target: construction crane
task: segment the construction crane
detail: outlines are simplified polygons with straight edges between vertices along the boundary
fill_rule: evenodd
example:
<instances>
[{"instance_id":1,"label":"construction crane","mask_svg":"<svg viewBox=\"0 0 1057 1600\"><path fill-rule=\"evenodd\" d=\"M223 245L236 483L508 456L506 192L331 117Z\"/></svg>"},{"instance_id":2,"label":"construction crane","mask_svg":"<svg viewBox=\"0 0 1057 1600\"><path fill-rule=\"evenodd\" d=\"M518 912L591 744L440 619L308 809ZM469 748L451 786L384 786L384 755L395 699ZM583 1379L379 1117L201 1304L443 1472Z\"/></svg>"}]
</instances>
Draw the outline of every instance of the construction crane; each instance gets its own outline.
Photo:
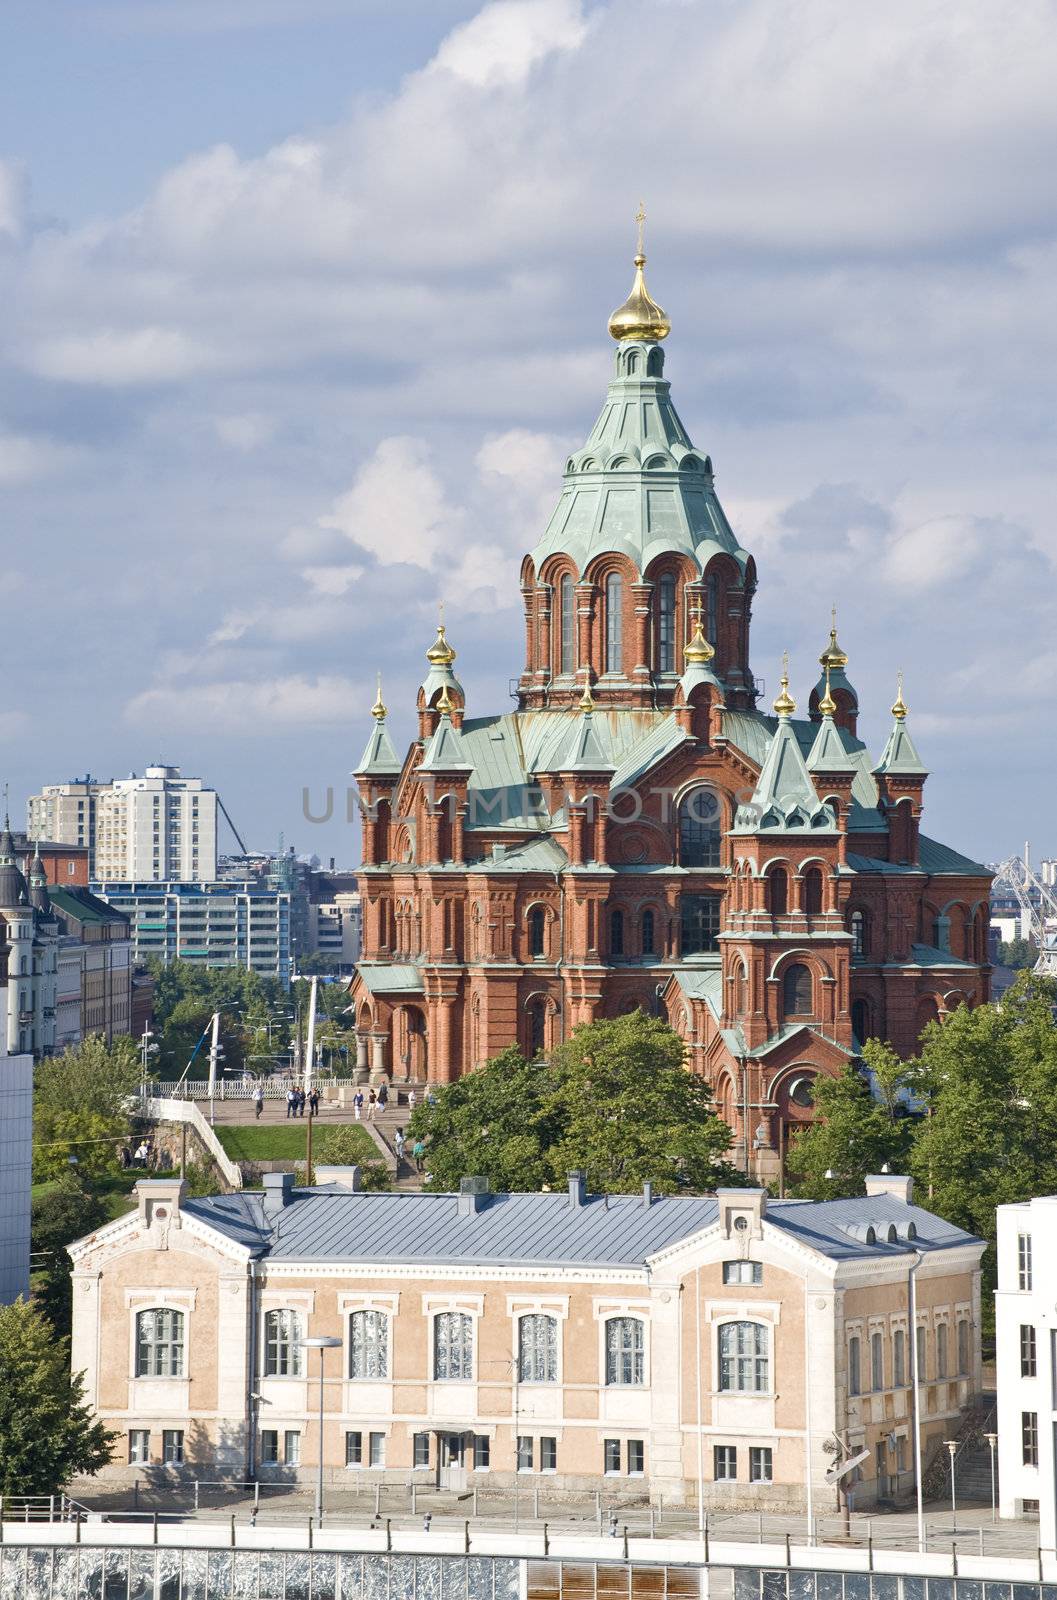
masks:
<instances>
[{"instance_id":1,"label":"construction crane","mask_svg":"<svg viewBox=\"0 0 1057 1600\"><path fill-rule=\"evenodd\" d=\"M244 857L248 854L247 848L218 792L217 795L217 802L219 807L238 843Z\"/></svg>"},{"instance_id":2,"label":"construction crane","mask_svg":"<svg viewBox=\"0 0 1057 1600\"><path fill-rule=\"evenodd\" d=\"M1057 976L1057 932L1047 932L1047 922L1057 927L1057 895L1037 876L1024 857L1014 856L1001 863L995 870L993 889L1005 889L1017 900L1022 916L1022 926L1026 928L1028 936L1040 952L1034 968L1035 973Z\"/></svg>"}]
</instances>

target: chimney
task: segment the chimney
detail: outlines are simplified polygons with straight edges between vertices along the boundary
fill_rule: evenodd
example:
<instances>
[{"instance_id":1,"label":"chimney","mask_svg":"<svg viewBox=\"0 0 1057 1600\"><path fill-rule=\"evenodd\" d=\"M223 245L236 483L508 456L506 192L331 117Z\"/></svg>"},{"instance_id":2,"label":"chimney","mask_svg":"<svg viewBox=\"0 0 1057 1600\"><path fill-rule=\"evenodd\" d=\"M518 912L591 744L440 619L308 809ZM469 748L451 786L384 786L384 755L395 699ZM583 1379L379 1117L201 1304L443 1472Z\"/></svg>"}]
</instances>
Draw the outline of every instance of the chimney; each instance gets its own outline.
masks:
<instances>
[{"instance_id":1,"label":"chimney","mask_svg":"<svg viewBox=\"0 0 1057 1600\"><path fill-rule=\"evenodd\" d=\"M461 1178L458 1196L458 1214L460 1218L470 1218L484 1209L486 1199L490 1191L487 1177L478 1175Z\"/></svg>"},{"instance_id":2,"label":"chimney","mask_svg":"<svg viewBox=\"0 0 1057 1600\"><path fill-rule=\"evenodd\" d=\"M265 1218L271 1221L285 1208L290 1204L293 1195L295 1174L286 1172L270 1172L263 1174L262 1180L264 1192L263 1207Z\"/></svg>"},{"instance_id":3,"label":"chimney","mask_svg":"<svg viewBox=\"0 0 1057 1600\"><path fill-rule=\"evenodd\" d=\"M582 1208L587 1202L587 1185L586 1174L580 1171L569 1171L568 1176L568 1183L570 1206L574 1209Z\"/></svg>"},{"instance_id":4,"label":"chimney","mask_svg":"<svg viewBox=\"0 0 1057 1600\"><path fill-rule=\"evenodd\" d=\"M725 1238L738 1240L759 1239L762 1235L762 1222L767 1208L767 1191L761 1188L717 1188L715 1192L718 1205L720 1230Z\"/></svg>"},{"instance_id":5,"label":"chimney","mask_svg":"<svg viewBox=\"0 0 1057 1600\"><path fill-rule=\"evenodd\" d=\"M648 1180L643 1183L643 1206L648 1209L653 1204L653 1189L652 1182Z\"/></svg>"},{"instance_id":6,"label":"chimney","mask_svg":"<svg viewBox=\"0 0 1057 1600\"><path fill-rule=\"evenodd\" d=\"M865 1188L867 1197L874 1197L888 1195L894 1199L908 1205L912 1203L913 1193L913 1178L909 1176L883 1173L865 1176Z\"/></svg>"},{"instance_id":7,"label":"chimney","mask_svg":"<svg viewBox=\"0 0 1057 1600\"><path fill-rule=\"evenodd\" d=\"M140 1221L147 1227L151 1227L156 1220L160 1222L171 1221L178 1218L182 1201L187 1193L187 1184L180 1178L158 1179L144 1179L139 1179L135 1186Z\"/></svg>"}]
</instances>

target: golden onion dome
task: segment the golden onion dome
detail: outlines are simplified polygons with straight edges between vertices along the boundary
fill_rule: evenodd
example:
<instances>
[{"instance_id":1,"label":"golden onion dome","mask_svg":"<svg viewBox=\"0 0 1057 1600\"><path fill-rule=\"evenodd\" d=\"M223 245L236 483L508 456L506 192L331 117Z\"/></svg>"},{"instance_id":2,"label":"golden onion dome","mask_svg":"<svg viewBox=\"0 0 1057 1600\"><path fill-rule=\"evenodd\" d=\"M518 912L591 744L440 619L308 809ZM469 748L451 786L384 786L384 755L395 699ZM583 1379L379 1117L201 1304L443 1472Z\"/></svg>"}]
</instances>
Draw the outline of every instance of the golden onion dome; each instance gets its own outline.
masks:
<instances>
[{"instance_id":1,"label":"golden onion dome","mask_svg":"<svg viewBox=\"0 0 1057 1600\"><path fill-rule=\"evenodd\" d=\"M831 669L835 671L842 671L848 664L848 657L839 644L837 637L836 606L832 610L832 623L829 642L819 658L820 665L825 669Z\"/></svg>"},{"instance_id":2,"label":"golden onion dome","mask_svg":"<svg viewBox=\"0 0 1057 1600\"><path fill-rule=\"evenodd\" d=\"M448 686L444 685L441 695L438 700L436 709L443 716L450 716L454 708L454 704L451 699L448 690Z\"/></svg>"},{"instance_id":3,"label":"golden onion dome","mask_svg":"<svg viewBox=\"0 0 1057 1600\"><path fill-rule=\"evenodd\" d=\"M377 693L375 702L371 709L371 715L377 721L384 721L387 715L387 709L382 700L382 686L381 673L379 672L377 678Z\"/></svg>"},{"instance_id":4,"label":"golden onion dome","mask_svg":"<svg viewBox=\"0 0 1057 1600\"><path fill-rule=\"evenodd\" d=\"M837 709L837 705L832 695L830 687L830 666L826 663L825 670L825 694L819 702L819 711L825 717L832 717Z\"/></svg>"},{"instance_id":5,"label":"golden onion dome","mask_svg":"<svg viewBox=\"0 0 1057 1600\"><path fill-rule=\"evenodd\" d=\"M446 637L445 623L439 622L437 629L437 637L426 653L427 659L433 666L450 667L456 658L456 652Z\"/></svg>"},{"instance_id":6,"label":"golden onion dome","mask_svg":"<svg viewBox=\"0 0 1057 1600\"><path fill-rule=\"evenodd\" d=\"M773 708L776 714L781 717L789 717L796 711L796 703L789 692L788 661L787 653L783 659L783 670L780 682L781 686L779 694L773 703Z\"/></svg>"},{"instance_id":7,"label":"golden onion dome","mask_svg":"<svg viewBox=\"0 0 1057 1600\"><path fill-rule=\"evenodd\" d=\"M906 719L909 709L904 699L903 690L903 675L901 670L898 675L898 687L896 700L891 708L893 717L900 722Z\"/></svg>"},{"instance_id":8,"label":"golden onion dome","mask_svg":"<svg viewBox=\"0 0 1057 1600\"><path fill-rule=\"evenodd\" d=\"M693 636L684 648L684 656L687 663L692 664L698 663L707 664L713 659L715 652L713 647L705 637L701 625L700 619L698 619Z\"/></svg>"},{"instance_id":9,"label":"golden onion dome","mask_svg":"<svg viewBox=\"0 0 1057 1600\"><path fill-rule=\"evenodd\" d=\"M671 323L666 313L653 299L646 288L643 273L646 257L640 251L634 259L635 275L628 299L609 317L608 330L613 339L619 342L633 341L660 342L671 332Z\"/></svg>"},{"instance_id":10,"label":"golden onion dome","mask_svg":"<svg viewBox=\"0 0 1057 1600\"><path fill-rule=\"evenodd\" d=\"M579 710L586 715L591 713L595 707L592 695L590 682L588 681L585 685L582 697L579 703Z\"/></svg>"}]
</instances>

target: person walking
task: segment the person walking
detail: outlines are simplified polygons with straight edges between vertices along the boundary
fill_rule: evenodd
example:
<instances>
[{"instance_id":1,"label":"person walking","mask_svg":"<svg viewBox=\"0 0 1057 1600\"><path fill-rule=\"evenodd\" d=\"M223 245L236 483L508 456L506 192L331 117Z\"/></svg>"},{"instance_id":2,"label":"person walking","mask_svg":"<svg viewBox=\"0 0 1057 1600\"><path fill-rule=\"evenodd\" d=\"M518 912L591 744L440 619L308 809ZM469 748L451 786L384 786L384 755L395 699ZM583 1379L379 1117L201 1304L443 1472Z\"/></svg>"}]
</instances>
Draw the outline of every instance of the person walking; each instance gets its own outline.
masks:
<instances>
[{"instance_id":1,"label":"person walking","mask_svg":"<svg viewBox=\"0 0 1057 1600\"><path fill-rule=\"evenodd\" d=\"M397 1160L399 1166L403 1159L406 1140L404 1132L402 1128L397 1128L394 1138L394 1143Z\"/></svg>"},{"instance_id":2,"label":"person walking","mask_svg":"<svg viewBox=\"0 0 1057 1600\"><path fill-rule=\"evenodd\" d=\"M353 1105L355 1121L360 1122L364 1103L364 1097L362 1089L358 1089L353 1098Z\"/></svg>"},{"instance_id":3,"label":"person walking","mask_svg":"<svg viewBox=\"0 0 1057 1600\"><path fill-rule=\"evenodd\" d=\"M372 1088L369 1093L367 1107L367 1119L370 1123L374 1121L378 1104L376 1091Z\"/></svg>"},{"instance_id":4,"label":"person walking","mask_svg":"<svg viewBox=\"0 0 1057 1600\"><path fill-rule=\"evenodd\" d=\"M383 1080L378 1092L378 1104L379 1110L384 1112L387 1107L389 1095L388 1083Z\"/></svg>"},{"instance_id":5,"label":"person walking","mask_svg":"<svg viewBox=\"0 0 1057 1600\"><path fill-rule=\"evenodd\" d=\"M408 1092L408 1106L409 1112L413 1112L417 1102L417 1097L415 1088L412 1086Z\"/></svg>"},{"instance_id":6,"label":"person walking","mask_svg":"<svg viewBox=\"0 0 1057 1600\"><path fill-rule=\"evenodd\" d=\"M318 1116L319 1108L319 1091L314 1087L309 1097L309 1105L310 1113L313 1117Z\"/></svg>"},{"instance_id":7,"label":"person walking","mask_svg":"<svg viewBox=\"0 0 1057 1600\"><path fill-rule=\"evenodd\" d=\"M286 1114L288 1119L294 1116L296 1111L296 1093L292 1085L288 1088L286 1097L287 1103L287 1110Z\"/></svg>"},{"instance_id":8,"label":"person walking","mask_svg":"<svg viewBox=\"0 0 1057 1600\"><path fill-rule=\"evenodd\" d=\"M300 1086L298 1090L298 1115L303 1118L305 1112L306 1100L306 1095L303 1086Z\"/></svg>"},{"instance_id":9,"label":"person walking","mask_svg":"<svg viewBox=\"0 0 1057 1600\"><path fill-rule=\"evenodd\" d=\"M263 1087L259 1084L255 1088L254 1097L255 1117L258 1121L262 1114L264 1102Z\"/></svg>"},{"instance_id":10,"label":"person walking","mask_svg":"<svg viewBox=\"0 0 1057 1600\"><path fill-rule=\"evenodd\" d=\"M423 1139L417 1138L412 1148L412 1153L417 1173L422 1174L424 1166L425 1145Z\"/></svg>"}]
</instances>

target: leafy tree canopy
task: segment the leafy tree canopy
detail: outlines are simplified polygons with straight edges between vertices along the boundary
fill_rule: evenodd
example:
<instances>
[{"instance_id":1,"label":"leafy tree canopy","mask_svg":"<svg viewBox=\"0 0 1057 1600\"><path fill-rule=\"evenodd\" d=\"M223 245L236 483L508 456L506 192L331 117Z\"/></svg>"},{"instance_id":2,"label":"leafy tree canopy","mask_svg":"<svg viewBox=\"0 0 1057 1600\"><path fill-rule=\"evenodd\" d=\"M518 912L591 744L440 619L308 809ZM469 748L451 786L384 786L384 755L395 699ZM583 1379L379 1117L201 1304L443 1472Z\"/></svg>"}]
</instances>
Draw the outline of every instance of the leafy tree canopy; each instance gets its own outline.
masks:
<instances>
[{"instance_id":1,"label":"leafy tree canopy","mask_svg":"<svg viewBox=\"0 0 1057 1600\"><path fill-rule=\"evenodd\" d=\"M548 1057L529 1064L515 1047L507 1050L475 1072L438 1091L435 1105L417 1107L410 1124L411 1137L427 1140L426 1166L435 1190L455 1190L464 1175L486 1175L495 1190L531 1191L565 1185L568 1170L583 1170L595 1192L628 1193L650 1180L658 1193L707 1192L719 1184L743 1181L726 1160L731 1132L714 1111L706 1082L685 1070L683 1041L665 1024L641 1012L581 1026Z\"/></svg>"},{"instance_id":2,"label":"leafy tree canopy","mask_svg":"<svg viewBox=\"0 0 1057 1600\"><path fill-rule=\"evenodd\" d=\"M31 1247L34 1258L33 1300L35 1305L47 1316L56 1332L64 1336L69 1334L71 1319L71 1264L65 1246L90 1233L108 1219L109 1209L103 1198L84 1189L72 1176L33 1200L32 1206Z\"/></svg>"},{"instance_id":3,"label":"leafy tree canopy","mask_svg":"<svg viewBox=\"0 0 1057 1600\"><path fill-rule=\"evenodd\" d=\"M1039 953L1032 941L1022 938L1016 938L1010 941L1001 942L999 946L999 960L1002 965L1013 969L1030 970L1035 964Z\"/></svg>"},{"instance_id":4,"label":"leafy tree canopy","mask_svg":"<svg viewBox=\"0 0 1057 1600\"><path fill-rule=\"evenodd\" d=\"M379 1156L364 1156L364 1139L369 1137L360 1124L335 1124L318 1135L313 1164L320 1163L328 1165L359 1165L361 1184L364 1190L387 1190L390 1186L389 1170Z\"/></svg>"},{"instance_id":5,"label":"leafy tree canopy","mask_svg":"<svg viewBox=\"0 0 1057 1600\"><path fill-rule=\"evenodd\" d=\"M120 1036L110 1045L94 1034L61 1054L38 1063L35 1074L34 1111L34 1179L59 1177L68 1174L71 1155L85 1175L98 1175L115 1167L115 1147L130 1136L132 1113L140 1079L140 1057L134 1041Z\"/></svg>"},{"instance_id":6,"label":"leafy tree canopy","mask_svg":"<svg viewBox=\"0 0 1057 1600\"><path fill-rule=\"evenodd\" d=\"M887 1161L894 1171L905 1171L915 1127L906 1114L906 1093L912 1093L921 1073L915 1064L903 1062L888 1045L871 1040L864 1047L863 1055L870 1077L865 1076L851 1061L837 1078L817 1077L814 1087L815 1121L794 1136L786 1159L791 1194L824 1200L865 1193L865 1175L878 1172Z\"/></svg>"},{"instance_id":7,"label":"leafy tree canopy","mask_svg":"<svg viewBox=\"0 0 1057 1600\"><path fill-rule=\"evenodd\" d=\"M115 1436L93 1417L83 1398L82 1378L70 1375L68 1342L57 1338L49 1321L36 1307L21 1301L0 1308L0 1495L48 1495L60 1491L75 1475L95 1473L109 1461Z\"/></svg>"}]
</instances>

